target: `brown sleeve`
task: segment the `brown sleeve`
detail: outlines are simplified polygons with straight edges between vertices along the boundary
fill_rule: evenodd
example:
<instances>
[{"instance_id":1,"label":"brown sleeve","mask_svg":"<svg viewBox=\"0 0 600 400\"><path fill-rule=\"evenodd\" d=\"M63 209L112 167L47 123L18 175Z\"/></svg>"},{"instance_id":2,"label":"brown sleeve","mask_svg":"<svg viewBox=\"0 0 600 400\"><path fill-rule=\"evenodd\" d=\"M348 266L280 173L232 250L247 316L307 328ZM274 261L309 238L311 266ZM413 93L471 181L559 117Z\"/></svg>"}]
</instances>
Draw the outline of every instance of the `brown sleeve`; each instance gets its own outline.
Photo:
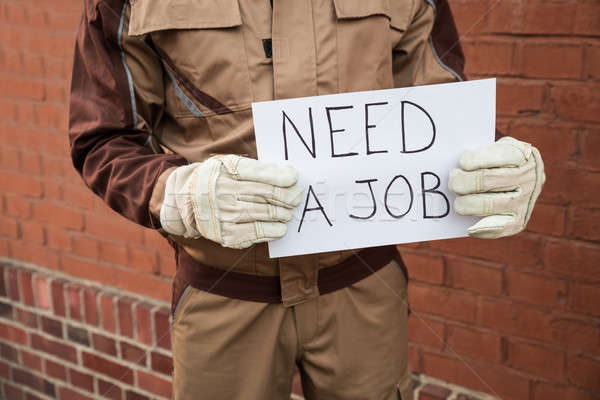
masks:
<instances>
[{"instance_id":1,"label":"brown sleeve","mask_svg":"<svg viewBox=\"0 0 600 400\"><path fill-rule=\"evenodd\" d=\"M156 154L148 145L153 130L162 112L162 70L154 55L142 39L127 38L126 47L124 43L127 29L127 7L123 0L85 0L85 7L75 46L70 102L69 133L72 162L86 184L114 210L129 219L146 227L160 228L159 218L149 212L149 203L155 183L162 172L172 167L186 164L187 160L181 156L173 154ZM133 63L146 66L145 70L149 75L142 77L133 76L127 64L128 60ZM139 85L135 80L139 78L143 80ZM143 97L139 92L144 90Z\"/></svg>"},{"instance_id":2,"label":"brown sleeve","mask_svg":"<svg viewBox=\"0 0 600 400\"><path fill-rule=\"evenodd\" d=\"M467 80L464 70L465 64L465 57L460 42L454 19L448 0L417 0L417 4L412 21L396 47L394 58L394 78L396 87L452 82ZM496 129L496 140L503 136L500 132Z\"/></svg>"}]
</instances>

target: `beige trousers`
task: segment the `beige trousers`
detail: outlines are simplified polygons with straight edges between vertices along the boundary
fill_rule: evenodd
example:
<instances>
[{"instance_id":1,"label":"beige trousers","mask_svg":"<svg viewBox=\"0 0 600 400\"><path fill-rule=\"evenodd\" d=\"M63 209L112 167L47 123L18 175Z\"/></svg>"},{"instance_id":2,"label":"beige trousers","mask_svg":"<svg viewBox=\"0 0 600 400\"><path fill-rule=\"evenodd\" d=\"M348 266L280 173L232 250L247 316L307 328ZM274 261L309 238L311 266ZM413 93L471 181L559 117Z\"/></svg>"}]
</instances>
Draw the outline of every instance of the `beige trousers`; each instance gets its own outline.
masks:
<instances>
[{"instance_id":1,"label":"beige trousers","mask_svg":"<svg viewBox=\"0 0 600 400\"><path fill-rule=\"evenodd\" d=\"M407 284L403 273L394 260L374 274L350 286L291 307L226 298L189 287L183 295L175 311L172 334L174 369L174 400L204 399L217 400L289 400L295 367L299 368L305 399L310 400L413 400L407 350Z\"/></svg>"}]
</instances>

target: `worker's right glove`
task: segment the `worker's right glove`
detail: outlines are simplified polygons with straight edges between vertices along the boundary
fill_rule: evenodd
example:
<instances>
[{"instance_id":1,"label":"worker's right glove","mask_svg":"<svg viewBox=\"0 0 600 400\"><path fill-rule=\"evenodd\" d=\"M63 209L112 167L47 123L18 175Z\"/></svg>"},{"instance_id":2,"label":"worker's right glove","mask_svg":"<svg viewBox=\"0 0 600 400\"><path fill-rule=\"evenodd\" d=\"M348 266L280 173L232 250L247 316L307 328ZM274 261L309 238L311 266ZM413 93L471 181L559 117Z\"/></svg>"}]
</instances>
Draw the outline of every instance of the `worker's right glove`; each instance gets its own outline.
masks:
<instances>
[{"instance_id":1,"label":"worker's right glove","mask_svg":"<svg viewBox=\"0 0 600 400\"><path fill-rule=\"evenodd\" d=\"M167 178L163 203L160 212L161 227L168 233L189 238L206 238L231 248L246 248L255 243L270 241L280 238L286 234L286 222L292 219L292 209L299 205L302 199L302 191L296 184L298 177L297 171L292 166L281 166L235 155L212 156L204 161L176 168Z\"/></svg>"}]
</instances>

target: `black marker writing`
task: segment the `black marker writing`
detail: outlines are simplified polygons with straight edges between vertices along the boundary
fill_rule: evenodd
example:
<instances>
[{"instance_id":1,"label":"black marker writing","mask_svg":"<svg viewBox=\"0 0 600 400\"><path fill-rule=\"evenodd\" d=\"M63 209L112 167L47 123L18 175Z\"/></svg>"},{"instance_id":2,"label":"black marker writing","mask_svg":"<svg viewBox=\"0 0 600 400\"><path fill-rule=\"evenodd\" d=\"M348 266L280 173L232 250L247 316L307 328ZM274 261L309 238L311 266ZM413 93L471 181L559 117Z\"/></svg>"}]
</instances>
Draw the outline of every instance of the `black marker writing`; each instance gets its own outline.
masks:
<instances>
[{"instance_id":1,"label":"black marker writing","mask_svg":"<svg viewBox=\"0 0 600 400\"><path fill-rule=\"evenodd\" d=\"M303 222L307 211L315 211L320 210L330 227L332 225L323 207L314 192L311 184L309 187L304 208L299 226L298 231L299 233ZM308 205L311 193L319 207L308 208Z\"/></svg>"},{"instance_id":2,"label":"black marker writing","mask_svg":"<svg viewBox=\"0 0 600 400\"><path fill-rule=\"evenodd\" d=\"M371 183L377 181L377 179L369 179L365 180L358 180L354 182L359 183L367 183L369 188L373 205L372 213L365 217L362 217L351 214L349 215L351 218L360 219L368 219L374 216L376 212L377 209L375 197Z\"/></svg>"},{"instance_id":3,"label":"black marker writing","mask_svg":"<svg viewBox=\"0 0 600 400\"><path fill-rule=\"evenodd\" d=\"M312 112L312 108L308 108L311 133L311 148L307 143L300 133L293 121L288 116L285 111L282 111L282 125L284 144L285 160L288 160L288 151L286 119L291 124L296 134L300 139L306 148L313 158L316 158L315 138L314 127Z\"/></svg>"},{"instance_id":4,"label":"black marker writing","mask_svg":"<svg viewBox=\"0 0 600 400\"><path fill-rule=\"evenodd\" d=\"M387 153L387 150L371 150L370 147L369 133L369 129L377 127L374 125L369 125L369 107L374 106L387 105L389 102L379 102L377 103L369 103L365 104L365 127L366 145L366 149L367 155L379 153Z\"/></svg>"},{"instance_id":5,"label":"black marker writing","mask_svg":"<svg viewBox=\"0 0 600 400\"><path fill-rule=\"evenodd\" d=\"M424 151L430 148L433 144L435 140L436 136L436 127L434 122L432 118L426 110L417 104L409 101L401 101L401 118L402 142L402 153L415 153ZM429 144L424 147L419 149L407 150L407 144L405 124L405 111L406 105L410 105L422 111L426 115L430 122L432 127L432 138Z\"/></svg>"},{"instance_id":6,"label":"black marker writing","mask_svg":"<svg viewBox=\"0 0 600 400\"><path fill-rule=\"evenodd\" d=\"M334 143L333 134L343 132L346 130L344 129L333 129L331 115L331 111L351 109L355 107L352 106L342 106L338 107L326 107L326 112L329 125L330 134L331 152L331 157L345 157L359 155L355 152L343 153L339 154L335 153L334 147Z\"/></svg>"},{"instance_id":7,"label":"black marker writing","mask_svg":"<svg viewBox=\"0 0 600 400\"><path fill-rule=\"evenodd\" d=\"M414 196L412 188L409 182L405 176L401 175L396 175L390 182L386 189L384 199L384 204L388 214L394 218L398 219L405 216L411 209L413 204ZM390 209L388 205L388 199L389 191L394 183L399 178L403 179L407 186L409 190L410 196L410 202L405 212L397 215L393 213Z\"/></svg>"},{"instance_id":8,"label":"black marker writing","mask_svg":"<svg viewBox=\"0 0 600 400\"><path fill-rule=\"evenodd\" d=\"M440 179L435 173L431 172L422 172L421 175L422 202L423 204L423 218L441 218L446 217L449 213L450 207L449 202L445 194L437 189L439 188L440 184ZM434 193L442 196L446 204L446 210L444 214L440 215L427 215L426 197L426 193ZM425 189L425 176L428 175L435 177L436 183L433 188Z\"/></svg>"}]
</instances>

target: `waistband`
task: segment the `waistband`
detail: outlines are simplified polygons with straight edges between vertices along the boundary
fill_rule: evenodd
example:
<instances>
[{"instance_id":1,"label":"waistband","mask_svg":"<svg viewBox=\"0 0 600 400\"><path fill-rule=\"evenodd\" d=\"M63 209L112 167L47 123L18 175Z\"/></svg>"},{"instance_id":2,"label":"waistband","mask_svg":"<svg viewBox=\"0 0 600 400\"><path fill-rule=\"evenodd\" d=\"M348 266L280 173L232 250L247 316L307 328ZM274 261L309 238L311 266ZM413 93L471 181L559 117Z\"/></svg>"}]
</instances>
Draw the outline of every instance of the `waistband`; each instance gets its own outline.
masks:
<instances>
[{"instance_id":1,"label":"waistband","mask_svg":"<svg viewBox=\"0 0 600 400\"><path fill-rule=\"evenodd\" d=\"M185 288L189 285L200 290L231 298L257 302L278 303L282 302L279 276L264 276L254 275L232 271L228 272L223 269L212 267L199 262L186 253L181 247L176 246L177 270L173 285L172 309L173 310ZM336 265L318 270L318 284L319 294L323 295L346 287L369 276L383 267L393 260L397 262L408 281L408 272L404 263L395 246L386 246L363 249Z\"/></svg>"}]
</instances>

